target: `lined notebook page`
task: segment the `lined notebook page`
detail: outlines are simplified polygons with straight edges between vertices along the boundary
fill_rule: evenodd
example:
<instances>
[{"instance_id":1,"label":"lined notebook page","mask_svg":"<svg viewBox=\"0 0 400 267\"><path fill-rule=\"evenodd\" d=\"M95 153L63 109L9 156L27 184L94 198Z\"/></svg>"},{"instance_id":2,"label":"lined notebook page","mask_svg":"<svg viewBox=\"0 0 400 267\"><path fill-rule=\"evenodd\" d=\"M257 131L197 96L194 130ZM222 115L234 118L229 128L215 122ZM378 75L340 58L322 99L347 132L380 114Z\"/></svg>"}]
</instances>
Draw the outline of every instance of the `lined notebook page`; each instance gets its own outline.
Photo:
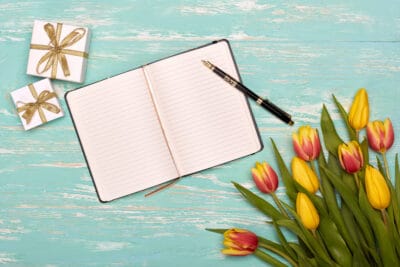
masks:
<instances>
[{"instance_id":1,"label":"lined notebook page","mask_svg":"<svg viewBox=\"0 0 400 267\"><path fill-rule=\"evenodd\" d=\"M137 69L68 93L67 98L71 113L97 189L100 199L104 201L108 201L159 184L177 177L177 173L167 147L144 77L142 70Z\"/></svg>"},{"instance_id":2,"label":"lined notebook page","mask_svg":"<svg viewBox=\"0 0 400 267\"><path fill-rule=\"evenodd\" d=\"M156 101L168 138L173 150L175 159L178 163L182 175L189 174L251 154L261 149L261 145L244 95L224 81L207 68L201 63L202 59L210 61L221 68L234 77L238 78L233 59L226 41L221 41L214 44L159 61L148 66L151 82L154 87Z\"/></svg>"}]
</instances>

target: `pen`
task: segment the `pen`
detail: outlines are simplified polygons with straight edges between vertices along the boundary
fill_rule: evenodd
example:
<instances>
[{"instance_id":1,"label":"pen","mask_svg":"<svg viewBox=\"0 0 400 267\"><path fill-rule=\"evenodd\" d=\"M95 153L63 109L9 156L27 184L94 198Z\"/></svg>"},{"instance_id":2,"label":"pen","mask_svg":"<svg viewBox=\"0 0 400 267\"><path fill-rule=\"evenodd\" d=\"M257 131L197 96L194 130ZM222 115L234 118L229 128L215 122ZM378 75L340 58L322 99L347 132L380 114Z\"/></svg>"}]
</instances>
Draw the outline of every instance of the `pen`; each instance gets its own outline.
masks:
<instances>
[{"instance_id":1,"label":"pen","mask_svg":"<svg viewBox=\"0 0 400 267\"><path fill-rule=\"evenodd\" d=\"M267 99L262 98L253 92L248 88L232 77L219 68L208 61L202 60L202 63L229 84L237 89L243 93L247 96L253 99L258 104L266 109L274 115L289 125L293 125L294 123L291 118L291 115L287 113L271 102Z\"/></svg>"}]
</instances>

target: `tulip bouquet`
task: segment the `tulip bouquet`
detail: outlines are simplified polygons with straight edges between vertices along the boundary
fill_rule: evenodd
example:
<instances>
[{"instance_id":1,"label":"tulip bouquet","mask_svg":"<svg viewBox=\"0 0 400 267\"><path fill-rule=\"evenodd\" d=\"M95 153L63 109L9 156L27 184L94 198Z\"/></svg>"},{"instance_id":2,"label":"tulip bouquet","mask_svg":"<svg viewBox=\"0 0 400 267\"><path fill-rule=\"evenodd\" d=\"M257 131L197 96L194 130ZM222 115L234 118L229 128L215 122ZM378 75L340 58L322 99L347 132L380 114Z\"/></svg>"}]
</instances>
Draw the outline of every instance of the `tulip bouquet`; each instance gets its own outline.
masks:
<instances>
[{"instance_id":1,"label":"tulip bouquet","mask_svg":"<svg viewBox=\"0 0 400 267\"><path fill-rule=\"evenodd\" d=\"M235 228L229 229L207 229L224 235L224 248L221 252L227 255L243 256L252 254L273 266L329 266L400 266L400 170L396 154L394 176L392 178L386 155L387 150L391 148L395 137L390 119L369 122L369 109L368 96L365 89L361 89L357 92L348 114L334 95L333 99L346 126L347 136L345 142L339 135L327 109L323 106L320 125L326 152L322 148L317 130L308 126L301 126L292 137L294 149L296 156L291 160L291 172L283 160L273 140L272 145L280 175L286 189L287 201L280 200L275 193L278 186L278 175L268 163L256 163L251 172L254 181L260 192L267 196L263 197L236 183L232 183L248 202L269 218L267 222L276 232L275 241L264 238L248 230ZM376 154L376 167L371 165L368 145ZM284 233L283 229L292 232L297 239L291 240ZM360 133L366 127L366 137L360 137ZM267 201L268 195L273 199L273 204Z\"/></svg>"}]
</instances>

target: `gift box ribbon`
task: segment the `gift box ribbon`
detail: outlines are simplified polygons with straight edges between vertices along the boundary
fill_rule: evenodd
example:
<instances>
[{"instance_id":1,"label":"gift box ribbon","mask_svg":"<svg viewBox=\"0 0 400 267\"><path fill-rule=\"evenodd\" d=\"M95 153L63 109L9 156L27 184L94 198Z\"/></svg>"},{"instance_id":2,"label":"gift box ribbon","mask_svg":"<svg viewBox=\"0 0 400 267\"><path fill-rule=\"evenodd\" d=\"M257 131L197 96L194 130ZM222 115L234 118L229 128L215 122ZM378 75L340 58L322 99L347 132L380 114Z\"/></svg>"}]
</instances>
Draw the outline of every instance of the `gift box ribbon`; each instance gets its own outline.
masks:
<instances>
[{"instance_id":1,"label":"gift box ribbon","mask_svg":"<svg viewBox=\"0 0 400 267\"><path fill-rule=\"evenodd\" d=\"M17 104L21 104L23 105L17 108L18 113L23 112L22 116L26 121L28 125L30 123L36 111L38 111L42 123L48 122L42 109L45 109L56 114L60 112L60 108L53 104L46 102L50 99L56 97L56 94L47 90L42 91L38 96L33 84L29 84L28 87L32 95L36 101L34 102L25 103L21 101L18 101Z\"/></svg>"},{"instance_id":2,"label":"gift box ribbon","mask_svg":"<svg viewBox=\"0 0 400 267\"><path fill-rule=\"evenodd\" d=\"M37 74L41 74L47 71L51 68L51 78L56 78L57 72L57 68L59 61L65 77L70 76L70 72L66 56L64 55L69 55L78 56L86 58L88 57L88 53L69 49L65 49L71 46L76 43L83 38L86 32L85 28L76 28L70 33L60 42L60 37L62 29L62 24L58 22L55 30L54 27L51 23L44 24L44 29L48 36L50 40L50 45L31 44L30 47L32 49L45 50L49 50L46 54L41 57L37 65L36 70Z\"/></svg>"}]
</instances>

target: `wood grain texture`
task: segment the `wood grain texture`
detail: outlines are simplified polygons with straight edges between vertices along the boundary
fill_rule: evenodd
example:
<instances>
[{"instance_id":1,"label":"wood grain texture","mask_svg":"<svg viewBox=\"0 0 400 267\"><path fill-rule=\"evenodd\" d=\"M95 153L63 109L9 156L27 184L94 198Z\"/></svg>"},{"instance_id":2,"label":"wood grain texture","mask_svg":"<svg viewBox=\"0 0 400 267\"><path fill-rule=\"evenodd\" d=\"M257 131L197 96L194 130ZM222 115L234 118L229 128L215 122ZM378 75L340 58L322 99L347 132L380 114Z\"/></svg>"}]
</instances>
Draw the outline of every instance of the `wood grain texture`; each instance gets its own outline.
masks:
<instances>
[{"instance_id":1,"label":"wood grain texture","mask_svg":"<svg viewBox=\"0 0 400 267\"><path fill-rule=\"evenodd\" d=\"M111 76L145 63L221 38L230 39L243 80L247 85L293 114L297 126L305 124L318 125L322 102L326 102L336 122L340 117L330 100L332 92L348 107L357 88L366 87L370 95L371 119L392 118L396 133L400 132L399 86L400 82L400 1L330 1L326 3L314 0L292 1L211 0L193 1L107 1L103 0L65 1L38 0L32 1L1 1L0 6L0 212L0 264L11 266L262 266L261 262L253 257L229 258L220 255L221 237L205 231L204 228L243 227L274 239L273 229L265 224L265 218L244 202L229 182L234 180L254 189L248 170L256 160L268 160L275 168L269 138L274 138L287 162L293 156L290 136L293 129L285 125L252 103L252 107L265 144L264 152L187 177L171 189L147 199L140 193L106 204L98 203L69 115L29 132L24 132L8 92L40 79L25 75L31 30L34 18L86 26L93 30L86 84ZM65 111L64 93L79 85L55 80L55 87ZM397 139L389 155L391 162L400 145ZM277 194L284 196L284 188L280 187Z\"/></svg>"}]
</instances>

